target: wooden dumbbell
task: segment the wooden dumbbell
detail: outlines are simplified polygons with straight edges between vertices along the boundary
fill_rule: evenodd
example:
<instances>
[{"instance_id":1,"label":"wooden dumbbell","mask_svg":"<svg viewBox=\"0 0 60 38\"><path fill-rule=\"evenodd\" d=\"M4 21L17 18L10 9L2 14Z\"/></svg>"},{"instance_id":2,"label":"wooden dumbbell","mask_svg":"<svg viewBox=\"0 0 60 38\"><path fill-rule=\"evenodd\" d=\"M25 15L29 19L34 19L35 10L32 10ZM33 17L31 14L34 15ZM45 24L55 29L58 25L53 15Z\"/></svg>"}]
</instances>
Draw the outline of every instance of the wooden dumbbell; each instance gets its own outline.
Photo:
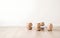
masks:
<instances>
[{"instance_id":1,"label":"wooden dumbbell","mask_svg":"<svg viewBox=\"0 0 60 38\"><path fill-rule=\"evenodd\" d=\"M36 30L39 31L41 30L40 25L40 23L37 23L37 25L35 27Z\"/></svg>"},{"instance_id":2,"label":"wooden dumbbell","mask_svg":"<svg viewBox=\"0 0 60 38\"><path fill-rule=\"evenodd\" d=\"M53 24L49 24L48 29L47 27L48 31L52 31L53 27Z\"/></svg>"},{"instance_id":3,"label":"wooden dumbbell","mask_svg":"<svg viewBox=\"0 0 60 38\"><path fill-rule=\"evenodd\" d=\"M40 22L41 29L43 32L44 28L44 24L45 26L44 22Z\"/></svg>"},{"instance_id":4,"label":"wooden dumbbell","mask_svg":"<svg viewBox=\"0 0 60 38\"><path fill-rule=\"evenodd\" d=\"M44 22L40 22L40 25L43 26L45 25Z\"/></svg>"},{"instance_id":5,"label":"wooden dumbbell","mask_svg":"<svg viewBox=\"0 0 60 38\"><path fill-rule=\"evenodd\" d=\"M32 23L28 23L27 28L28 30L32 30Z\"/></svg>"}]
</instances>

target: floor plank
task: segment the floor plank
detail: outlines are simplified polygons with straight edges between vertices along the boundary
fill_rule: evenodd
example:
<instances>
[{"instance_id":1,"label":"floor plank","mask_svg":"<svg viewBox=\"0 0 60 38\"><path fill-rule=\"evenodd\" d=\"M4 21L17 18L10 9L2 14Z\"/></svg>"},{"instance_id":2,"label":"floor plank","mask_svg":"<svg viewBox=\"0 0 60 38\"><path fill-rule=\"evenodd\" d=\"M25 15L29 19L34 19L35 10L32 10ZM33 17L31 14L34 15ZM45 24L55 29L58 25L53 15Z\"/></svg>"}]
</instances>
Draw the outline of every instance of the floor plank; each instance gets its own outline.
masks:
<instances>
[{"instance_id":1,"label":"floor plank","mask_svg":"<svg viewBox=\"0 0 60 38\"><path fill-rule=\"evenodd\" d=\"M26 28L16 27L0 27L0 38L60 38L60 29L56 29L51 32L45 31L47 30L43 31L37 31L33 29L34 30L27 30Z\"/></svg>"}]
</instances>

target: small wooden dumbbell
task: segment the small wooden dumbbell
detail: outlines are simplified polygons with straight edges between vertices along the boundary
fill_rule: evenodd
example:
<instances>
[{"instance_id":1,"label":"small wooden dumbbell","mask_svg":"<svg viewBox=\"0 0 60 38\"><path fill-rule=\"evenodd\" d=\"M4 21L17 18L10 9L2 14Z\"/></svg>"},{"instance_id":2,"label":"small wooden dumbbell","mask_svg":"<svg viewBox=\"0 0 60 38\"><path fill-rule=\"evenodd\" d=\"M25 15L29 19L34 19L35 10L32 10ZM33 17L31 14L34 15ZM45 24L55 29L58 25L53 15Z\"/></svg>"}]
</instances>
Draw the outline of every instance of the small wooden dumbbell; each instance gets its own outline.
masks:
<instances>
[{"instance_id":1,"label":"small wooden dumbbell","mask_svg":"<svg viewBox=\"0 0 60 38\"><path fill-rule=\"evenodd\" d=\"M40 22L40 25L43 26L45 25L44 22Z\"/></svg>"},{"instance_id":2,"label":"small wooden dumbbell","mask_svg":"<svg viewBox=\"0 0 60 38\"><path fill-rule=\"evenodd\" d=\"M37 23L37 25L35 27L36 30L39 31L41 30L40 25L40 23Z\"/></svg>"},{"instance_id":3,"label":"small wooden dumbbell","mask_svg":"<svg viewBox=\"0 0 60 38\"><path fill-rule=\"evenodd\" d=\"M53 24L49 24L48 29L48 31L52 31L53 27Z\"/></svg>"},{"instance_id":4,"label":"small wooden dumbbell","mask_svg":"<svg viewBox=\"0 0 60 38\"><path fill-rule=\"evenodd\" d=\"M27 28L28 30L32 30L32 23L28 23Z\"/></svg>"},{"instance_id":5,"label":"small wooden dumbbell","mask_svg":"<svg viewBox=\"0 0 60 38\"><path fill-rule=\"evenodd\" d=\"M40 22L41 29L43 32L44 28L44 24L45 26L44 22Z\"/></svg>"}]
</instances>

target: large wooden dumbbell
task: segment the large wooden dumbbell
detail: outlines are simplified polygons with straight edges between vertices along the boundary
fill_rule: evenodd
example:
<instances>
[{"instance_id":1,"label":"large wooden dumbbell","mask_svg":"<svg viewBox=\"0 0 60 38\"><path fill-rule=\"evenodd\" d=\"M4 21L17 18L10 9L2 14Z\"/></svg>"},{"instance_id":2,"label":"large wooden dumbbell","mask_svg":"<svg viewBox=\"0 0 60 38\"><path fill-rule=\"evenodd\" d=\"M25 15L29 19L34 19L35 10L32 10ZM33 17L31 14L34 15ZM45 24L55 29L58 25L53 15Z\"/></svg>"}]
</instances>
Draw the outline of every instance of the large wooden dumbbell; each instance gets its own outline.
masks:
<instances>
[{"instance_id":1,"label":"large wooden dumbbell","mask_svg":"<svg viewBox=\"0 0 60 38\"><path fill-rule=\"evenodd\" d=\"M27 28L28 30L32 30L32 23L28 23Z\"/></svg>"},{"instance_id":2,"label":"large wooden dumbbell","mask_svg":"<svg viewBox=\"0 0 60 38\"><path fill-rule=\"evenodd\" d=\"M37 25L35 27L36 30L39 31L41 30L40 25L40 23L37 23Z\"/></svg>"},{"instance_id":3,"label":"large wooden dumbbell","mask_svg":"<svg viewBox=\"0 0 60 38\"><path fill-rule=\"evenodd\" d=\"M47 26L48 31L52 31L53 29L53 24L49 24L48 28Z\"/></svg>"}]
</instances>

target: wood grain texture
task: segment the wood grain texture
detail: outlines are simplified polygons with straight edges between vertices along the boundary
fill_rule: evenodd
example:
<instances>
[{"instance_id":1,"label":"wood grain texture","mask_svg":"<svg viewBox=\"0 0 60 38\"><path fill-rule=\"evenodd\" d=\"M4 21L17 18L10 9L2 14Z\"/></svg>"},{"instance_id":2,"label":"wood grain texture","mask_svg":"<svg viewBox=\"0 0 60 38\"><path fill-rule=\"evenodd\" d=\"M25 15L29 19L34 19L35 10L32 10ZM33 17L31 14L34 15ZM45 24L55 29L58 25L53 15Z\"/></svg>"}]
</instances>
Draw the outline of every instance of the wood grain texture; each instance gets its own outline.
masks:
<instances>
[{"instance_id":1,"label":"wood grain texture","mask_svg":"<svg viewBox=\"0 0 60 38\"><path fill-rule=\"evenodd\" d=\"M44 30L46 31L37 31L33 29L34 30L27 30L26 28L16 27L0 27L0 38L60 38L60 29L56 29L51 32Z\"/></svg>"}]
</instances>

